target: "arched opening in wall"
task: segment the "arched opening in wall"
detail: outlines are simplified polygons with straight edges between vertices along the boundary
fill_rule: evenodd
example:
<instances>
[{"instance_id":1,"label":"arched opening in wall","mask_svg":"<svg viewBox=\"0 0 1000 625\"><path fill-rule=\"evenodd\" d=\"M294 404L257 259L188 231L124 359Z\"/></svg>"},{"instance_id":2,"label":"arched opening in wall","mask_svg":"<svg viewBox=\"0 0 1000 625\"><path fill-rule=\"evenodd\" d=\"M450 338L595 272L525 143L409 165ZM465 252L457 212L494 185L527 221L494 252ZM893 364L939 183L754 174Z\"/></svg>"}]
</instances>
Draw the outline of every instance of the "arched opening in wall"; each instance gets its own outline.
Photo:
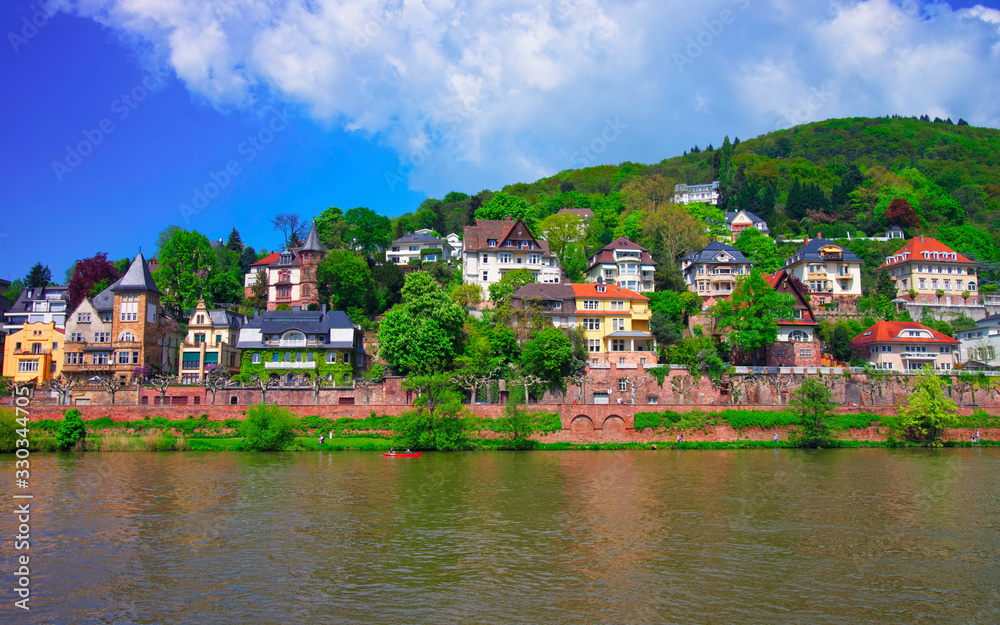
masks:
<instances>
[{"instance_id":1,"label":"arched opening in wall","mask_svg":"<svg viewBox=\"0 0 1000 625\"><path fill-rule=\"evenodd\" d=\"M625 422L622 417L615 415L611 415L605 419L602 426L605 433L624 433L625 429Z\"/></svg>"},{"instance_id":2,"label":"arched opening in wall","mask_svg":"<svg viewBox=\"0 0 1000 625\"><path fill-rule=\"evenodd\" d=\"M237 405L238 403L238 397L234 395L230 397L230 402L229 400L230 405Z\"/></svg>"},{"instance_id":3,"label":"arched opening in wall","mask_svg":"<svg viewBox=\"0 0 1000 625\"><path fill-rule=\"evenodd\" d=\"M580 415L573 419L570 425L570 430L575 433L594 432L594 425L592 420L588 416Z\"/></svg>"}]
</instances>

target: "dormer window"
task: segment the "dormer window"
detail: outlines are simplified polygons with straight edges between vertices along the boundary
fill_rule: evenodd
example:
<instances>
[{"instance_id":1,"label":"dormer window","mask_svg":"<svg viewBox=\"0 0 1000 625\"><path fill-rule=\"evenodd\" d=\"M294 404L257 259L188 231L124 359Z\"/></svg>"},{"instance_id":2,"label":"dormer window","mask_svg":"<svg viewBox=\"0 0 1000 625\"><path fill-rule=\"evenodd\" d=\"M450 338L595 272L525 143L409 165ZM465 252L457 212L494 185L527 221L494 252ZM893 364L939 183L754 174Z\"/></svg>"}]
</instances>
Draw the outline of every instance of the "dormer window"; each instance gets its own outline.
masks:
<instances>
[{"instance_id":1,"label":"dormer window","mask_svg":"<svg viewBox=\"0 0 1000 625\"><path fill-rule=\"evenodd\" d=\"M497 245L497 240L495 239L488 239L488 241L487 242L489 247L496 247Z\"/></svg>"},{"instance_id":2,"label":"dormer window","mask_svg":"<svg viewBox=\"0 0 1000 625\"><path fill-rule=\"evenodd\" d=\"M290 264L292 261L292 254L287 252L283 252L280 256L280 262L283 264Z\"/></svg>"},{"instance_id":3,"label":"dormer window","mask_svg":"<svg viewBox=\"0 0 1000 625\"><path fill-rule=\"evenodd\" d=\"M606 292L606 286L604 285L597 285L596 290L598 293L602 293Z\"/></svg>"}]
</instances>

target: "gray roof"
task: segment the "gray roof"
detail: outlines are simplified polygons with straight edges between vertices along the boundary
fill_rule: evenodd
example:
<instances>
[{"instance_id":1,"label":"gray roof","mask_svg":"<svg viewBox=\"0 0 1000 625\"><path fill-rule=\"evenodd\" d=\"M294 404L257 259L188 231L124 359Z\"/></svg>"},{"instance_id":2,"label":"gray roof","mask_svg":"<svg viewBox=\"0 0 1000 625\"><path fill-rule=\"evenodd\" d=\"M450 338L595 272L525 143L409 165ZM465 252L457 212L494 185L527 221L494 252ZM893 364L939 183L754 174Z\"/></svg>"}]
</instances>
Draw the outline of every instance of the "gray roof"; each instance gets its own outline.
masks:
<instances>
[{"instance_id":1,"label":"gray roof","mask_svg":"<svg viewBox=\"0 0 1000 625\"><path fill-rule=\"evenodd\" d=\"M68 286L62 285L57 286L51 286L28 288L24 288L10 309L9 313L23 313L30 312L30 304L35 301L54 301L47 296L54 294L59 296L57 301L63 301L68 302Z\"/></svg>"},{"instance_id":2,"label":"gray roof","mask_svg":"<svg viewBox=\"0 0 1000 625\"><path fill-rule=\"evenodd\" d=\"M355 333L359 333L348 315L342 311L331 311L326 313L318 311L268 311L262 313L242 325L242 329L260 329L262 334L280 334L290 330L297 330L305 334L317 334L328 335L331 329L354 329ZM351 348L355 346L354 342L342 341L332 341L315 347L328 349L333 348ZM263 343L240 340L238 344L239 348L267 347Z\"/></svg>"},{"instance_id":3,"label":"gray roof","mask_svg":"<svg viewBox=\"0 0 1000 625\"><path fill-rule=\"evenodd\" d=\"M114 292L139 291L146 291L158 294L162 294L156 285L150 273L146 262L141 252L139 252L133 261L126 273L111 289Z\"/></svg>"},{"instance_id":4,"label":"gray roof","mask_svg":"<svg viewBox=\"0 0 1000 625\"><path fill-rule=\"evenodd\" d=\"M311 251L324 252L326 251L319 239L316 226L315 220L313 220L309 232L305 241L301 248L297 251Z\"/></svg>"},{"instance_id":5,"label":"gray roof","mask_svg":"<svg viewBox=\"0 0 1000 625\"><path fill-rule=\"evenodd\" d=\"M233 311L225 310L208 310L213 326L220 327L241 327L245 321L245 317Z\"/></svg>"},{"instance_id":6,"label":"gray roof","mask_svg":"<svg viewBox=\"0 0 1000 625\"><path fill-rule=\"evenodd\" d=\"M748 216L754 224L761 223L767 223L763 219L753 213L745 210L741 211ZM731 223L733 221L740 211L726 211L724 214L727 223Z\"/></svg>"},{"instance_id":7,"label":"gray roof","mask_svg":"<svg viewBox=\"0 0 1000 625\"><path fill-rule=\"evenodd\" d=\"M561 314L572 314L575 310L575 291L569 283L531 283L519 287L512 295L512 305L516 308L523 308L525 300L536 299L547 301L558 301L565 302Z\"/></svg>"},{"instance_id":8,"label":"gray roof","mask_svg":"<svg viewBox=\"0 0 1000 625\"><path fill-rule=\"evenodd\" d=\"M437 243L441 244L446 242L439 237L437 237L428 233L410 233L393 241L392 245L414 243Z\"/></svg>"},{"instance_id":9,"label":"gray roof","mask_svg":"<svg viewBox=\"0 0 1000 625\"><path fill-rule=\"evenodd\" d=\"M653 335L649 333L638 331L618 331L607 335L607 337L612 338L642 338L646 339L653 338Z\"/></svg>"},{"instance_id":10,"label":"gray roof","mask_svg":"<svg viewBox=\"0 0 1000 625\"><path fill-rule=\"evenodd\" d=\"M863 262L855 253L850 250L831 241L821 238L816 238L811 240L801 248L791 257L787 259L785 266L786 267L803 262L816 262L821 261L825 262L820 253L821 248L828 246L833 246L842 249L842 258L844 262Z\"/></svg>"},{"instance_id":11,"label":"gray roof","mask_svg":"<svg viewBox=\"0 0 1000 625\"><path fill-rule=\"evenodd\" d=\"M92 303L96 311L103 312L113 311L113 307L114 295L113 290L119 283L122 279L119 279L92 299Z\"/></svg>"},{"instance_id":12,"label":"gray roof","mask_svg":"<svg viewBox=\"0 0 1000 625\"><path fill-rule=\"evenodd\" d=\"M749 264L750 262L737 248L717 241L713 241L700 251L689 254L682 259L682 261L690 261L691 263L706 264L740 264L745 263ZM730 256L733 260L725 261L716 260L717 256L720 252L724 252Z\"/></svg>"}]
</instances>

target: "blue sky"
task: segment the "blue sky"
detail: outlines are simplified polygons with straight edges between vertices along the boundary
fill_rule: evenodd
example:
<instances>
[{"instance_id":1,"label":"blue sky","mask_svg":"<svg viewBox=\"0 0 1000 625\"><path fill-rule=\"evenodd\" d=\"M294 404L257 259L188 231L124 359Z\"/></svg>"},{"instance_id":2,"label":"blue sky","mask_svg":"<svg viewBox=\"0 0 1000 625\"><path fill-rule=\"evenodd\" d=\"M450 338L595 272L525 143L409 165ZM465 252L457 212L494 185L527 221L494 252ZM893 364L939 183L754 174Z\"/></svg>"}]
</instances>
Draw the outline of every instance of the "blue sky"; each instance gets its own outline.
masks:
<instances>
[{"instance_id":1,"label":"blue sky","mask_svg":"<svg viewBox=\"0 0 1000 625\"><path fill-rule=\"evenodd\" d=\"M276 213L295 212L307 217L330 206L366 206L389 216L412 210L424 199L456 190L472 193L587 165L626 161L654 162L730 136L751 137L794 124L835 117L891 114L963 117L974 125L1000 127L1000 11L995 3L868 0L739 0L598 2L594 0L509 1L407 0L60 0L32 3L0 2L0 82L5 122L0 129L0 278L20 278L36 260L50 266L57 280L74 260L103 250L115 258L153 251L157 233L172 223L220 239L235 225L249 244L273 250L280 239L268 222Z\"/></svg>"}]
</instances>

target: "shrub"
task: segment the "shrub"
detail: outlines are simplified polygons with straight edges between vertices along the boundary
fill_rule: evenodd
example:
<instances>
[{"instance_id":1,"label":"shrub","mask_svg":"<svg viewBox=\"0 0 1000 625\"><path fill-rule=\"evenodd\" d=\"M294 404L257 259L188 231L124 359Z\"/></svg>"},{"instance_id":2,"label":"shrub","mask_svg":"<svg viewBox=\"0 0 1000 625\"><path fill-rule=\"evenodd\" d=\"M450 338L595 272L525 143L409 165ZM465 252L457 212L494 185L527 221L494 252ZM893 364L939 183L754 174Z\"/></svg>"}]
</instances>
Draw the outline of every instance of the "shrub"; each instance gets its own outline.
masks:
<instances>
[{"instance_id":1,"label":"shrub","mask_svg":"<svg viewBox=\"0 0 1000 625\"><path fill-rule=\"evenodd\" d=\"M952 427L958 423L956 404L944 395L941 379L929 370L919 374L907 405L899 408L899 425L904 429L909 440L924 442L933 445L940 446L940 432L947 427Z\"/></svg>"},{"instance_id":2,"label":"shrub","mask_svg":"<svg viewBox=\"0 0 1000 625\"><path fill-rule=\"evenodd\" d=\"M521 450L534 449L538 443L530 438L536 427L535 417L519 406L514 404L508 404L505 408L503 415L497 419L497 430L504 434L503 449Z\"/></svg>"},{"instance_id":3,"label":"shrub","mask_svg":"<svg viewBox=\"0 0 1000 625\"><path fill-rule=\"evenodd\" d=\"M283 449L294 439L294 431L298 424L297 420L288 409L262 403L251 407L248 411L247 418L241 425L240 432L244 439L244 449L255 451L275 451Z\"/></svg>"},{"instance_id":4,"label":"shrub","mask_svg":"<svg viewBox=\"0 0 1000 625\"><path fill-rule=\"evenodd\" d=\"M174 450L177 444L178 440L175 436L167 432L162 432L153 442L151 449L155 451L169 451Z\"/></svg>"},{"instance_id":5,"label":"shrub","mask_svg":"<svg viewBox=\"0 0 1000 625\"><path fill-rule=\"evenodd\" d=\"M76 447L78 443L82 450L86 435L86 428L84 425L80 411L76 407L64 412L64 416L56 434L56 438L59 449L63 451L67 451Z\"/></svg>"},{"instance_id":6,"label":"shrub","mask_svg":"<svg viewBox=\"0 0 1000 625\"><path fill-rule=\"evenodd\" d=\"M446 451L464 449L469 446L466 420L461 413L461 404L454 402L447 402L434 409L424 406L404 413L395 419L393 423L394 444L412 450L437 450Z\"/></svg>"},{"instance_id":7,"label":"shrub","mask_svg":"<svg viewBox=\"0 0 1000 625\"><path fill-rule=\"evenodd\" d=\"M10 453L16 451L16 445L18 424L16 422L15 411L10 409L0 409L0 453Z\"/></svg>"}]
</instances>

